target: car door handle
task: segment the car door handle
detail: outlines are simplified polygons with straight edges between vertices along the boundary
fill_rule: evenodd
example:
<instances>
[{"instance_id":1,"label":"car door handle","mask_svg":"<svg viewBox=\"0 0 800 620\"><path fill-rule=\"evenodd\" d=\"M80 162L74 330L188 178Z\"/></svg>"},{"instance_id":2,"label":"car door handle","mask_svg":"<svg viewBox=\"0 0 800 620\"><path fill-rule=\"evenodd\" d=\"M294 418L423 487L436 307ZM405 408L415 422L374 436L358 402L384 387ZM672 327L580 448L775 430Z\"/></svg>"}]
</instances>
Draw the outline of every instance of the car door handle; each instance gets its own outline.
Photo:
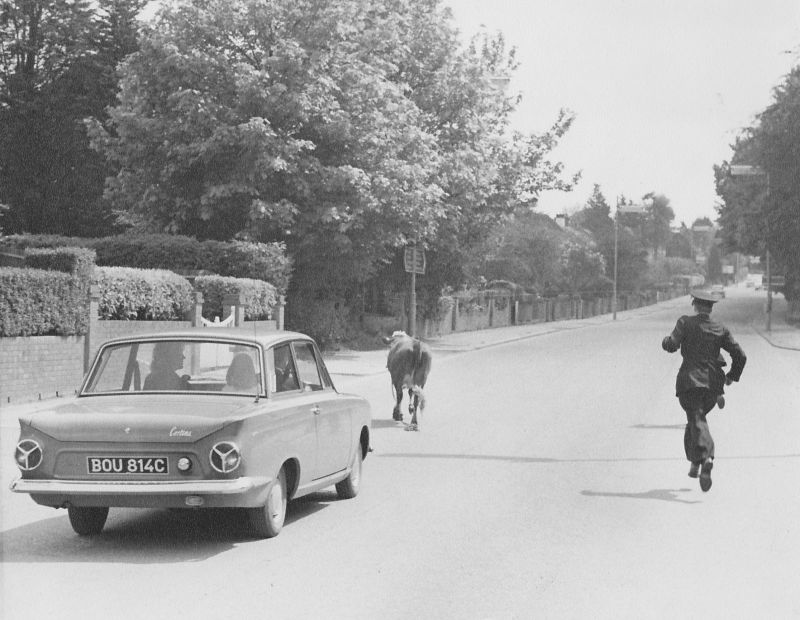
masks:
<instances>
[{"instance_id":1,"label":"car door handle","mask_svg":"<svg viewBox=\"0 0 800 620\"><path fill-rule=\"evenodd\" d=\"M320 409L318 405L314 405L311 409L311 412L315 415L319 415L320 413Z\"/></svg>"}]
</instances>

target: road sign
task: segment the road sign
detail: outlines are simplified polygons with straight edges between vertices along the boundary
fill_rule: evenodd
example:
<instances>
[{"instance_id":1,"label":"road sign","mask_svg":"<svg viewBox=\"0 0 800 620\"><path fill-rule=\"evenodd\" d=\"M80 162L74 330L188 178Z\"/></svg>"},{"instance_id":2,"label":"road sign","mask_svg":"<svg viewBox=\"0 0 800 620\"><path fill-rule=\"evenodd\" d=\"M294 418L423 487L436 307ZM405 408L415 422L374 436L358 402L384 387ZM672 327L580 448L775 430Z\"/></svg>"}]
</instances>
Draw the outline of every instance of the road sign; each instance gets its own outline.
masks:
<instances>
[{"instance_id":1,"label":"road sign","mask_svg":"<svg viewBox=\"0 0 800 620\"><path fill-rule=\"evenodd\" d=\"M405 271L410 273L423 274L425 273L426 259L424 250L414 247L405 247L404 260Z\"/></svg>"},{"instance_id":2,"label":"road sign","mask_svg":"<svg viewBox=\"0 0 800 620\"><path fill-rule=\"evenodd\" d=\"M786 284L784 276L771 275L769 279L769 284L771 288L782 287Z\"/></svg>"}]
</instances>

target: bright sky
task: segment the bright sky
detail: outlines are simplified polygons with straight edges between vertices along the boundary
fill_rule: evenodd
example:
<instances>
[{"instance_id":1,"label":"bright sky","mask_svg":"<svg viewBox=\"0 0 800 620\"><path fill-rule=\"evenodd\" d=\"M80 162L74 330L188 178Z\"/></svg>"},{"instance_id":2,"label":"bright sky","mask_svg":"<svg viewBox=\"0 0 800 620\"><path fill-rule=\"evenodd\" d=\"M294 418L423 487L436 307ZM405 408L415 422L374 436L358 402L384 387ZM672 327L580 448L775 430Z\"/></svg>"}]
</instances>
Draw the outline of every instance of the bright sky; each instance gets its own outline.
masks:
<instances>
[{"instance_id":1,"label":"bright sky","mask_svg":"<svg viewBox=\"0 0 800 620\"><path fill-rule=\"evenodd\" d=\"M731 158L730 146L741 128L751 125L755 115L772 102L772 91L800 58L800 2L796 0L494 0L443 0L451 7L464 39L484 27L490 32L502 31L508 44L516 47L521 66L509 86L510 92L521 92L523 99L514 122L517 129L538 132L549 128L561 107L577 113L575 122L553 156L566 164L566 171L583 170L582 181L572 193L550 192L540 197L539 210L550 215L582 207L597 182L611 205L619 193L637 201L650 190L666 195L675 213L675 222L690 225L698 216L716 219L713 165Z\"/></svg>"}]
</instances>

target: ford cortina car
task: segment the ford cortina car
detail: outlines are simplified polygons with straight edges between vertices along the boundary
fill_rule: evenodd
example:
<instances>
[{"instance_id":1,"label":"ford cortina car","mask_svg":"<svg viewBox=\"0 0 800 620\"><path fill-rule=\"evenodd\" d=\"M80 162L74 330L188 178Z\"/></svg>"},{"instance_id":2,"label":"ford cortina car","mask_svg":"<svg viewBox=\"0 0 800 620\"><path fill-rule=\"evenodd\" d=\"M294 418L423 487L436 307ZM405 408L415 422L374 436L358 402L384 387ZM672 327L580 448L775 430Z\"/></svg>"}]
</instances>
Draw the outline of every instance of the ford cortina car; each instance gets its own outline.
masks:
<instances>
[{"instance_id":1,"label":"ford cortina car","mask_svg":"<svg viewBox=\"0 0 800 620\"><path fill-rule=\"evenodd\" d=\"M181 508L227 508L244 510L254 535L261 538L276 536L282 529L288 500L334 485L340 498L353 498L359 491L363 460L369 451L370 407L364 398L336 391L315 341L303 334L279 331L256 335L239 329L209 328L114 339L102 345L74 401L22 417L15 459L22 475L11 484L12 491L30 494L35 503L56 508L67 508L71 525L80 536L101 533L110 507Z\"/></svg>"}]
</instances>

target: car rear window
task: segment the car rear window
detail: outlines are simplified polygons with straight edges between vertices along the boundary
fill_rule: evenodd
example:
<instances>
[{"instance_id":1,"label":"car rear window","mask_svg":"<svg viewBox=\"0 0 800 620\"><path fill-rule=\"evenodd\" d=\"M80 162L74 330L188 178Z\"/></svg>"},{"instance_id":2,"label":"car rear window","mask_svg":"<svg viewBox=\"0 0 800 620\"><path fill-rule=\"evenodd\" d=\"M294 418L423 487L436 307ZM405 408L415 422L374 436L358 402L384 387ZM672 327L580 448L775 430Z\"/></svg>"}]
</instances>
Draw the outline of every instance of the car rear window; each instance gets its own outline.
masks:
<instances>
[{"instance_id":1,"label":"car rear window","mask_svg":"<svg viewBox=\"0 0 800 620\"><path fill-rule=\"evenodd\" d=\"M83 393L88 394L123 392L160 392L193 391L263 395L262 367L260 349L254 345L220 341L168 340L138 341L109 345L102 349L93 367Z\"/></svg>"}]
</instances>

